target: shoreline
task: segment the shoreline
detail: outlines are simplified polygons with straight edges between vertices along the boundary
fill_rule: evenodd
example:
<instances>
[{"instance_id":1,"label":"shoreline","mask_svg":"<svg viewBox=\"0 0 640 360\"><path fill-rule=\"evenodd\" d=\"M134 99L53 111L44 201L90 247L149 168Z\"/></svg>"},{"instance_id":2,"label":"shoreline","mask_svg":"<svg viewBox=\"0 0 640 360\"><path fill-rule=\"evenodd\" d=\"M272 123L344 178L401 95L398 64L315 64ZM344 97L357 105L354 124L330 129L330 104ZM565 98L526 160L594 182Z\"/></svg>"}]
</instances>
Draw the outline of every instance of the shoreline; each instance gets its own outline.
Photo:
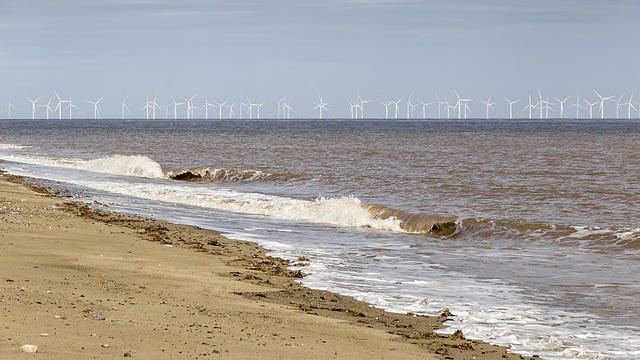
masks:
<instances>
[{"instance_id":1,"label":"shoreline","mask_svg":"<svg viewBox=\"0 0 640 360\"><path fill-rule=\"evenodd\" d=\"M152 219L120 214L64 199L64 193L57 189L40 187L24 178L0 173L0 307L4 325L0 330L0 355L20 357L20 345L31 344L39 346L38 358L53 359L81 356L100 359L126 356L146 358L173 357L205 358L218 356L228 358L292 358L479 359L533 359L509 352L507 348L467 339L459 332L453 335L434 334L433 330L445 326L448 310L434 317L389 313L347 296L306 288L294 280L303 276L306 259L300 258L296 264L266 255L269 251L254 243L229 239L214 231ZM93 320L96 315L106 320Z\"/></svg>"}]
</instances>

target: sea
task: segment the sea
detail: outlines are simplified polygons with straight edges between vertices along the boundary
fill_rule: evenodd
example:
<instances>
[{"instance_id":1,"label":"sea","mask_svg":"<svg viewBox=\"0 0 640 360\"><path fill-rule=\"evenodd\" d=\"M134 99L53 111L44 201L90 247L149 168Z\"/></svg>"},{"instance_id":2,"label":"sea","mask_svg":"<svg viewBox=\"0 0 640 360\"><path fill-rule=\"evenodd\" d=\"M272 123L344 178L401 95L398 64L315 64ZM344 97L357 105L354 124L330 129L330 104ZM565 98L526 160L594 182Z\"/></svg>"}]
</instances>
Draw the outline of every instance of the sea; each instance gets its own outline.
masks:
<instances>
[{"instance_id":1,"label":"sea","mask_svg":"<svg viewBox=\"0 0 640 360\"><path fill-rule=\"evenodd\" d=\"M640 120L614 119L487 119L435 119L387 120L383 119L203 120L80 119L76 120L0 120L0 167L9 173L37 178L40 183L68 190L73 199L111 210L216 230L231 238L253 241L270 250L272 255L295 261L301 256L309 259L301 284L354 297L391 312L435 315L448 308L454 314L441 334L462 330L466 337L509 347L512 352L549 359L640 359Z\"/></svg>"}]
</instances>

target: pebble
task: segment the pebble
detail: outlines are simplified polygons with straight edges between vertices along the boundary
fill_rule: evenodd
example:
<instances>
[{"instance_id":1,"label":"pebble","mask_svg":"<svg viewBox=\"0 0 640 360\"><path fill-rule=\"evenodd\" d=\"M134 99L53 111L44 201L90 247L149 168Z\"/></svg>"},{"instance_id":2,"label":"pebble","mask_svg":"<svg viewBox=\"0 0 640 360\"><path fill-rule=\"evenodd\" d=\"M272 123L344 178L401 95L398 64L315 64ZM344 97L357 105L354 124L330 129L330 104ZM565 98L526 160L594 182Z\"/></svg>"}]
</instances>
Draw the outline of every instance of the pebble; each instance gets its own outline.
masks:
<instances>
[{"instance_id":1,"label":"pebble","mask_svg":"<svg viewBox=\"0 0 640 360\"><path fill-rule=\"evenodd\" d=\"M104 320L106 319L105 315L101 314L93 314L92 316L92 320Z\"/></svg>"},{"instance_id":2,"label":"pebble","mask_svg":"<svg viewBox=\"0 0 640 360\"><path fill-rule=\"evenodd\" d=\"M108 344L104 344L102 345L101 346L101 347L106 348L110 347L109 346Z\"/></svg>"},{"instance_id":3,"label":"pebble","mask_svg":"<svg viewBox=\"0 0 640 360\"><path fill-rule=\"evenodd\" d=\"M124 355L124 357L132 357L132 354L129 352L125 352Z\"/></svg>"},{"instance_id":4,"label":"pebble","mask_svg":"<svg viewBox=\"0 0 640 360\"><path fill-rule=\"evenodd\" d=\"M23 352L31 353L35 353L38 351L38 347L35 345L25 344L20 347L20 350Z\"/></svg>"}]
</instances>

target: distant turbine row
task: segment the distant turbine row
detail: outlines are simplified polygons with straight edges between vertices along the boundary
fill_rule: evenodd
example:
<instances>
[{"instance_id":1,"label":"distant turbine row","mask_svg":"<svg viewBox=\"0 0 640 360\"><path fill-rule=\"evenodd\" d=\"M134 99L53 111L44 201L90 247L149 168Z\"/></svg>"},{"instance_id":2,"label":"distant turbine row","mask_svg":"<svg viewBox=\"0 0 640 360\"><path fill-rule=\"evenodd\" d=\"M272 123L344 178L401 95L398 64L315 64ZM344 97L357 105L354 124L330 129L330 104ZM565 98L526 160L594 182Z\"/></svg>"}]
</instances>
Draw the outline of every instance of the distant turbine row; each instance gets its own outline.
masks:
<instances>
[{"instance_id":1,"label":"distant turbine row","mask_svg":"<svg viewBox=\"0 0 640 360\"><path fill-rule=\"evenodd\" d=\"M243 115L243 109L247 110L249 119L260 119L260 108L268 102L254 103L247 97L241 98L229 105L229 101L210 103L205 93L203 104L199 107L194 104L197 93L189 98L178 96L183 101L178 102L171 96L171 102L165 105L161 105L157 102L158 96L157 92L151 101L148 96L145 103L140 110L146 112L146 119L156 119L156 112L164 112L164 118L170 118L170 109L173 109L173 119L179 119L178 108L186 104L186 119L194 119L194 110L204 111L205 119L209 119L208 111L209 107L218 108L218 119L223 119L223 109L227 110L229 119L234 118L236 106L241 119ZM421 114L423 119L427 118L427 106L435 104L438 118L455 116L459 119L466 119L471 111L469 104L474 102L471 98L462 98L454 88L456 99L455 103L450 103L447 98L441 99L436 92L435 101L427 102L417 99L422 106ZM604 118L605 102L616 102L616 119L626 110L626 116L630 119L632 115L632 110L637 111L640 118L640 103L633 101L633 92L629 97L627 101L623 103L624 93L618 97L612 96L603 97L597 91L592 90L597 97L593 103L583 98L584 103L589 106L589 118L593 118L593 109L596 104L601 118ZM71 120L73 109L80 109L70 98L63 100L55 90L54 95L57 100L56 107L51 109L52 96L46 104L37 105L42 96L35 99L25 98L31 103L32 113L32 120L36 118L38 108L44 108L48 120L50 114L58 114L58 119L62 119L63 111L67 111ZM543 97L542 92L538 88L536 101L529 95L527 105L521 109L532 119L535 111L540 119L549 119L549 112L555 112L548 97ZM384 118L388 119L390 115L389 107L393 105L392 110L394 119L398 119L400 115L400 104L406 103L406 118L415 118L415 110L418 104L412 102L413 92L405 99L404 95L398 99L385 102L379 101L384 108ZM348 99L348 116L352 119L365 119L365 105L373 101L364 99L357 93L355 100ZM289 97L277 99L277 118L289 119L293 108ZM318 94L319 101L311 110L318 111L319 118L323 119L323 111L328 112L331 105L325 102L322 95ZM477 101L485 105L486 118L490 117L496 103L492 93L487 99ZM94 107L94 119L102 118L102 97L94 101L85 100ZM571 104L568 109L575 108L575 117L580 118L580 109L586 110L580 100L580 94L577 94L575 103ZM559 106L559 118L564 118L565 103L573 97L569 96L563 99L552 98ZM126 112L130 111L126 103L128 95L122 101L117 103L121 108L121 118L125 118ZM522 100L520 99L511 100L505 96L504 98L509 105L509 118L513 118L513 106ZM10 97L6 105L8 110L8 118L11 119L11 112L17 110Z\"/></svg>"}]
</instances>

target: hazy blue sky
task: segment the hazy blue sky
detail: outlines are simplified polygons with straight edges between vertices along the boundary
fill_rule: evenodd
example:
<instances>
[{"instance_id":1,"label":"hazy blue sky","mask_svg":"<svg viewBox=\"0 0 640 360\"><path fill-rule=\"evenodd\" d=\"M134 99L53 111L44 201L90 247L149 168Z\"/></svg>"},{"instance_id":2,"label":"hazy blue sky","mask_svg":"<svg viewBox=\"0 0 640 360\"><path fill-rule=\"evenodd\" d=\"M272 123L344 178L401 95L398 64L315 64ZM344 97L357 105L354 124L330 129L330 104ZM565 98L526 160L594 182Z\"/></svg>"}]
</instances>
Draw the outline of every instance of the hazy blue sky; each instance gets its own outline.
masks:
<instances>
[{"instance_id":1,"label":"hazy blue sky","mask_svg":"<svg viewBox=\"0 0 640 360\"><path fill-rule=\"evenodd\" d=\"M573 96L565 105L575 102L577 93L591 102L598 100L592 89L605 96L624 96L623 103L635 91L634 102L640 99L640 0L490 0L486 1L408 0L271 0L176 0L0 0L0 118L6 118L9 97L17 108L11 117L31 118L31 105L26 98L44 97L37 104L45 104L56 90L64 100L70 97L80 109L74 111L74 117L93 117L93 106L86 101L103 97L103 117L120 117L120 106L116 104L128 94L129 117L144 117L145 96L153 97L158 90L158 103L170 104L170 96L196 97L195 106L203 105L205 92L210 101L238 101L242 93L256 103L267 102L261 109L261 117L276 117L277 98L289 96L297 117L318 117L313 109L320 93L331 106L324 117L349 117L348 99L354 101L357 93L373 101L365 105L366 117L384 117L384 107L380 103L408 96L413 91L413 103L435 101L435 93L455 103L454 87L462 97L471 97L470 116L485 117L485 106L478 102L493 93L495 116L508 116L508 105L503 96L523 100L514 106L515 116L529 116L523 111L528 95L549 97L558 116L559 105L552 99ZM615 102L605 103L605 116L615 116ZM435 104L426 108L428 117L437 117ZM401 104L401 116L406 118L406 104ZM210 108L209 117L217 116L217 109ZM38 117L45 117L44 109L38 107ZM421 116L422 105L417 106L415 116ZM180 115L186 116L185 106L179 107Z\"/></svg>"}]
</instances>

